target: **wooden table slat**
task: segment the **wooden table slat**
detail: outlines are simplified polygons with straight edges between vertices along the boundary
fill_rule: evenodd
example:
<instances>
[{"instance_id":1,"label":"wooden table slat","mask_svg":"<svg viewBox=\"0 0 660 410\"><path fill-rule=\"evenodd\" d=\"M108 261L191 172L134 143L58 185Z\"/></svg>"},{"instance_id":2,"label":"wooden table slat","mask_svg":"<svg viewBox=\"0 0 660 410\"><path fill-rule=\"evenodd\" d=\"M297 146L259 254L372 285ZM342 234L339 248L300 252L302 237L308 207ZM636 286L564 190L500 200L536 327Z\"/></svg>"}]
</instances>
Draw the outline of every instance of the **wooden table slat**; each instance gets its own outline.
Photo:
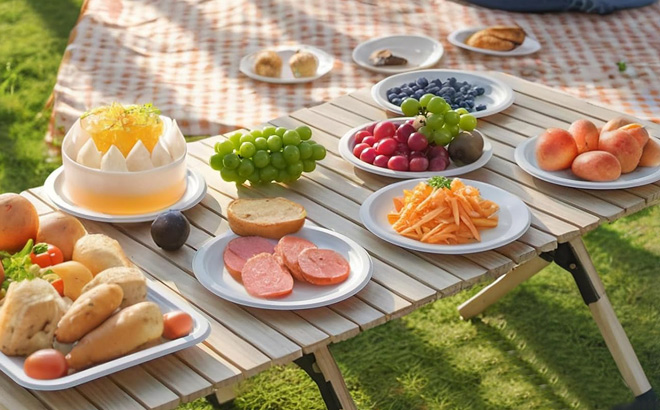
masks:
<instances>
[{"instance_id":1,"label":"wooden table slat","mask_svg":"<svg viewBox=\"0 0 660 410\"><path fill-rule=\"evenodd\" d=\"M80 385L75 388L78 391L96 406L105 410L138 410L146 408L136 401L129 395L112 382L111 378L102 378Z\"/></svg>"},{"instance_id":2,"label":"wooden table slat","mask_svg":"<svg viewBox=\"0 0 660 410\"><path fill-rule=\"evenodd\" d=\"M358 325L352 321L345 318L327 307L321 307L319 308L298 310L294 312L331 336L331 341L334 343L341 341L346 340L359 334L360 330Z\"/></svg>"},{"instance_id":3,"label":"wooden table slat","mask_svg":"<svg viewBox=\"0 0 660 410\"><path fill-rule=\"evenodd\" d=\"M43 404L28 391L22 387L18 386L13 380L0 371L0 405L10 410L45 410L46 408Z\"/></svg>"},{"instance_id":4,"label":"wooden table slat","mask_svg":"<svg viewBox=\"0 0 660 410\"><path fill-rule=\"evenodd\" d=\"M112 380L146 408L154 410L161 410L172 409L176 407L180 401L180 397L160 382L150 374L141 366L134 366L127 369L109 376Z\"/></svg>"},{"instance_id":5,"label":"wooden table slat","mask_svg":"<svg viewBox=\"0 0 660 410\"><path fill-rule=\"evenodd\" d=\"M241 371L224 358L216 353L204 344L201 344L176 352L175 356L211 383L216 388L234 384L243 378Z\"/></svg>"},{"instance_id":6,"label":"wooden table slat","mask_svg":"<svg viewBox=\"0 0 660 410\"><path fill-rule=\"evenodd\" d=\"M143 366L150 374L179 395L184 403L206 396L213 392L213 385L182 362L173 355L168 355L145 363Z\"/></svg>"},{"instance_id":7,"label":"wooden table slat","mask_svg":"<svg viewBox=\"0 0 660 410\"><path fill-rule=\"evenodd\" d=\"M94 410L98 408L87 400L81 393L74 389L64 389L66 390L50 391L31 391L33 395L46 405L51 410Z\"/></svg>"}]
</instances>

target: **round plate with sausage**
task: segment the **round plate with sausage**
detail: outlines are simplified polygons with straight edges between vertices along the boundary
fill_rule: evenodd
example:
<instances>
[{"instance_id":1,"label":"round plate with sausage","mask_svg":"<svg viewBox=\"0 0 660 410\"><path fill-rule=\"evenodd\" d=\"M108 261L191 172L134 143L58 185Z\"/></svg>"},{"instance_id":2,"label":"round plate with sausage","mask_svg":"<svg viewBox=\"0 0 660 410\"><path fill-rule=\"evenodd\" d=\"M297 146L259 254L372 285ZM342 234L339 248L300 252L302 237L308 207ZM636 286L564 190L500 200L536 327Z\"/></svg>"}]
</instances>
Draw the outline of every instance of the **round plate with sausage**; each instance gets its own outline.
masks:
<instances>
[{"instance_id":1,"label":"round plate with sausage","mask_svg":"<svg viewBox=\"0 0 660 410\"><path fill-rule=\"evenodd\" d=\"M279 240L250 236L241 237L230 231L206 243L196 254L193 261L193 271L200 283L210 291L224 299L246 306L276 310L307 309L330 305L345 299L359 292L370 280L372 273L372 262L368 253L354 241L341 234L319 227L305 226L298 231ZM295 267L291 265L291 261L296 261Z\"/></svg>"}]
</instances>

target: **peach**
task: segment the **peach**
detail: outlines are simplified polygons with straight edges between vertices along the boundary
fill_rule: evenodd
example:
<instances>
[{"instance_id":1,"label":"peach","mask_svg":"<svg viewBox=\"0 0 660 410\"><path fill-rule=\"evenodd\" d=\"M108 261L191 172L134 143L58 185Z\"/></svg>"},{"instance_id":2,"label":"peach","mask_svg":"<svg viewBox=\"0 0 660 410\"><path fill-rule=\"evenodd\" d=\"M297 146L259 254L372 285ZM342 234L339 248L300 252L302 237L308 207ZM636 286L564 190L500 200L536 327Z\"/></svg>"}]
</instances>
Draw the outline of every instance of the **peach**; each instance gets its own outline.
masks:
<instances>
[{"instance_id":1,"label":"peach","mask_svg":"<svg viewBox=\"0 0 660 410\"><path fill-rule=\"evenodd\" d=\"M571 124L568 130L575 140L579 154L589 151L596 150L598 146L599 133L598 129L594 123L585 119L575 121Z\"/></svg>"},{"instance_id":2,"label":"peach","mask_svg":"<svg viewBox=\"0 0 660 410\"><path fill-rule=\"evenodd\" d=\"M624 126L632 123L632 121L624 117L617 117L607 122L601 129L601 134L605 132L612 131L620 128Z\"/></svg>"},{"instance_id":3,"label":"peach","mask_svg":"<svg viewBox=\"0 0 660 410\"><path fill-rule=\"evenodd\" d=\"M636 139L626 131L618 129L613 131L606 132L601 135L599 141L599 150L607 151L616 157L621 165L621 173L627 173L632 172L637 166L640 160L642 153L642 148Z\"/></svg>"},{"instance_id":4,"label":"peach","mask_svg":"<svg viewBox=\"0 0 660 410\"><path fill-rule=\"evenodd\" d=\"M619 129L623 130L627 132L631 135L637 140L641 147L645 146L649 139L649 133L642 125L637 123L632 123L634 124L629 124L619 128Z\"/></svg>"},{"instance_id":5,"label":"peach","mask_svg":"<svg viewBox=\"0 0 660 410\"><path fill-rule=\"evenodd\" d=\"M660 165L660 142L658 139L651 137L643 148L643 152L639 162L638 166L651 167L655 167Z\"/></svg>"},{"instance_id":6,"label":"peach","mask_svg":"<svg viewBox=\"0 0 660 410\"><path fill-rule=\"evenodd\" d=\"M569 168L578 153L576 142L570 133L566 130L555 128L549 128L539 137L536 146L536 159L540 168L547 171L556 171Z\"/></svg>"},{"instance_id":7,"label":"peach","mask_svg":"<svg viewBox=\"0 0 660 410\"><path fill-rule=\"evenodd\" d=\"M577 156L573 162L571 168L572 172L577 176L583 179L591 181L612 181L618 179L621 174L621 165L615 156L608 152L604 151L595 150L593 151L585 152Z\"/></svg>"}]
</instances>

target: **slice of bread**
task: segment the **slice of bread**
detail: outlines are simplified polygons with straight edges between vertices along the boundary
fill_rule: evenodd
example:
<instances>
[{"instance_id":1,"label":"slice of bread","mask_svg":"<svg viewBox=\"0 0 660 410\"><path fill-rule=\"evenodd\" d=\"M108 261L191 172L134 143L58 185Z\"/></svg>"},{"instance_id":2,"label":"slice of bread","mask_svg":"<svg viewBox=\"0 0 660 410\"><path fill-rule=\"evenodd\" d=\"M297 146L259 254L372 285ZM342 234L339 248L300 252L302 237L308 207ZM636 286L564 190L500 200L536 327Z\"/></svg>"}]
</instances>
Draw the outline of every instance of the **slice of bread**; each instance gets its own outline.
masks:
<instances>
[{"instance_id":1,"label":"slice of bread","mask_svg":"<svg viewBox=\"0 0 660 410\"><path fill-rule=\"evenodd\" d=\"M275 198L251 199L238 199L231 202L227 209L229 225L233 232L242 236L259 236L274 239L278 239L285 235L296 232L301 229L304 224L306 213L305 209L301 205L280 197Z\"/></svg>"}]
</instances>

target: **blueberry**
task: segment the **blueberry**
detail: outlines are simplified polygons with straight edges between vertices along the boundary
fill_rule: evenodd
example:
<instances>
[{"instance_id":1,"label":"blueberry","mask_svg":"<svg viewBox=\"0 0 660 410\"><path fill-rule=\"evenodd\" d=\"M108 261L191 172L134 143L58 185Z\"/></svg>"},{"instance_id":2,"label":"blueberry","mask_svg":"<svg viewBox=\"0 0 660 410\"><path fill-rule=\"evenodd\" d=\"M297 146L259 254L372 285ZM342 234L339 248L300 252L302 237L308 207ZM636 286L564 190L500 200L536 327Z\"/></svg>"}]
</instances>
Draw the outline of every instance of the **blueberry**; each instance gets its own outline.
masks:
<instances>
[{"instance_id":1,"label":"blueberry","mask_svg":"<svg viewBox=\"0 0 660 410\"><path fill-rule=\"evenodd\" d=\"M431 87L427 88L426 92L429 93L436 95L439 93L440 89L437 87Z\"/></svg>"},{"instance_id":2,"label":"blueberry","mask_svg":"<svg viewBox=\"0 0 660 410\"><path fill-rule=\"evenodd\" d=\"M397 97L400 99L404 99L408 97L408 94L407 94L403 92L402 92L397 95Z\"/></svg>"},{"instance_id":3,"label":"blueberry","mask_svg":"<svg viewBox=\"0 0 660 410\"><path fill-rule=\"evenodd\" d=\"M481 104L476 106L476 111L481 111L486 110L486 106L483 104Z\"/></svg>"},{"instance_id":4,"label":"blueberry","mask_svg":"<svg viewBox=\"0 0 660 410\"><path fill-rule=\"evenodd\" d=\"M414 97L418 100L426 93L422 90L419 90L415 92Z\"/></svg>"},{"instance_id":5,"label":"blueberry","mask_svg":"<svg viewBox=\"0 0 660 410\"><path fill-rule=\"evenodd\" d=\"M388 94L387 97L388 101L390 101L390 102L395 98L397 97L397 94Z\"/></svg>"},{"instance_id":6,"label":"blueberry","mask_svg":"<svg viewBox=\"0 0 660 410\"><path fill-rule=\"evenodd\" d=\"M447 80L449 84L453 86L457 81L455 77L449 77L451 78L447 78L449 79Z\"/></svg>"},{"instance_id":7,"label":"blueberry","mask_svg":"<svg viewBox=\"0 0 660 410\"><path fill-rule=\"evenodd\" d=\"M397 94L399 94L401 91L402 90L398 87L394 87L391 89L392 93Z\"/></svg>"},{"instance_id":8,"label":"blueberry","mask_svg":"<svg viewBox=\"0 0 660 410\"><path fill-rule=\"evenodd\" d=\"M412 89L412 90L416 92L416 91L420 90L420 87L416 85L410 88Z\"/></svg>"},{"instance_id":9,"label":"blueberry","mask_svg":"<svg viewBox=\"0 0 660 410\"><path fill-rule=\"evenodd\" d=\"M402 104L402 100L399 98L394 98L394 99L390 101L393 104L399 106Z\"/></svg>"},{"instance_id":10,"label":"blueberry","mask_svg":"<svg viewBox=\"0 0 660 410\"><path fill-rule=\"evenodd\" d=\"M421 87L426 87L429 83L427 79L423 77L417 79L416 83Z\"/></svg>"},{"instance_id":11,"label":"blueberry","mask_svg":"<svg viewBox=\"0 0 660 410\"><path fill-rule=\"evenodd\" d=\"M412 87L416 85L416 82L410 82L406 85L409 87Z\"/></svg>"},{"instance_id":12,"label":"blueberry","mask_svg":"<svg viewBox=\"0 0 660 410\"><path fill-rule=\"evenodd\" d=\"M452 96L456 94L456 92L453 88L449 87L443 87L440 91L441 93L449 95L453 95Z\"/></svg>"},{"instance_id":13,"label":"blueberry","mask_svg":"<svg viewBox=\"0 0 660 410\"><path fill-rule=\"evenodd\" d=\"M479 95L483 95L485 93L485 89L482 87L476 87L475 90L478 96Z\"/></svg>"}]
</instances>

